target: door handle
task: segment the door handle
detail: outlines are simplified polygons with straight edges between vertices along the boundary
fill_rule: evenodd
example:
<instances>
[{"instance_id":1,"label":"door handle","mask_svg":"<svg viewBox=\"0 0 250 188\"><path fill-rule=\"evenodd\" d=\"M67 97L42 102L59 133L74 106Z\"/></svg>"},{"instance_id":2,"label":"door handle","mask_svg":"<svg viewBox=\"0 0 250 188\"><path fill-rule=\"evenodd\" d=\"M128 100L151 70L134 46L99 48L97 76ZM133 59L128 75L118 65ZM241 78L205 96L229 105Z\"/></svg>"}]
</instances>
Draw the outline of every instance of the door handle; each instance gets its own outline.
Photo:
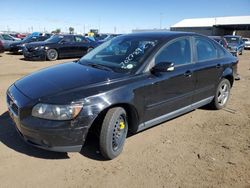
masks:
<instances>
[{"instance_id":1,"label":"door handle","mask_svg":"<svg viewBox=\"0 0 250 188\"><path fill-rule=\"evenodd\" d=\"M221 64L217 64L216 67L217 68L221 68Z\"/></svg>"},{"instance_id":2,"label":"door handle","mask_svg":"<svg viewBox=\"0 0 250 188\"><path fill-rule=\"evenodd\" d=\"M192 72L189 70L185 72L184 75L186 77L191 77L192 76Z\"/></svg>"}]
</instances>

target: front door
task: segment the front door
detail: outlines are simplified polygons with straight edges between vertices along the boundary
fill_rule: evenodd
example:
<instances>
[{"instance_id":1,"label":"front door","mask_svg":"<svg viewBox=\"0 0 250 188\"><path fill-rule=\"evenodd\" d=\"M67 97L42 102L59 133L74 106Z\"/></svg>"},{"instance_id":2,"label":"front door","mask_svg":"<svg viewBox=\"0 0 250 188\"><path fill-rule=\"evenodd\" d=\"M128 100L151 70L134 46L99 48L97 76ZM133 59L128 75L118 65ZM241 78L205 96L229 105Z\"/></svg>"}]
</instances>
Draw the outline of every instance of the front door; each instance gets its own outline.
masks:
<instances>
[{"instance_id":1,"label":"front door","mask_svg":"<svg viewBox=\"0 0 250 188\"><path fill-rule=\"evenodd\" d=\"M160 51L155 58L155 64L163 62L169 62L174 63L174 70L170 72L156 73L151 75L148 79L151 83L147 89L147 94L145 97L145 105L144 122L154 119L169 113L173 113L192 104L192 100L195 84L196 79L193 73L194 69L194 65L192 60L191 49L191 38L185 37L170 42L164 47Z\"/></svg>"},{"instance_id":2,"label":"front door","mask_svg":"<svg viewBox=\"0 0 250 188\"><path fill-rule=\"evenodd\" d=\"M74 44L75 43L74 40L73 36L69 35L68 36L64 36L64 38L58 43L60 43L59 46L59 56L62 57L71 57L73 56L74 58L77 48Z\"/></svg>"}]
</instances>

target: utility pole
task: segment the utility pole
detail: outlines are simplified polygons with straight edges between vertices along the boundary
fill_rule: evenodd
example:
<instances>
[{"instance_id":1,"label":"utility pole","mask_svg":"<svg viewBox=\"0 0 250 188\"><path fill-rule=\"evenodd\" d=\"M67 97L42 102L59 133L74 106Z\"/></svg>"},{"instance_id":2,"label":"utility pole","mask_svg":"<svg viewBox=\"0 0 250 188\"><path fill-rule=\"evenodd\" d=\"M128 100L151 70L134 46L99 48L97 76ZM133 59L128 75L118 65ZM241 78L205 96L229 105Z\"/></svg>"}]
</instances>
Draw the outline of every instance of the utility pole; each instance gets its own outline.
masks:
<instances>
[{"instance_id":1,"label":"utility pole","mask_svg":"<svg viewBox=\"0 0 250 188\"><path fill-rule=\"evenodd\" d=\"M98 23L98 30L99 34L100 32L101 27L100 29L101 25L100 27L101 24L101 18L99 16Z\"/></svg>"},{"instance_id":2,"label":"utility pole","mask_svg":"<svg viewBox=\"0 0 250 188\"><path fill-rule=\"evenodd\" d=\"M162 29L162 18L163 14L161 12L160 14L160 29Z\"/></svg>"}]
</instances>

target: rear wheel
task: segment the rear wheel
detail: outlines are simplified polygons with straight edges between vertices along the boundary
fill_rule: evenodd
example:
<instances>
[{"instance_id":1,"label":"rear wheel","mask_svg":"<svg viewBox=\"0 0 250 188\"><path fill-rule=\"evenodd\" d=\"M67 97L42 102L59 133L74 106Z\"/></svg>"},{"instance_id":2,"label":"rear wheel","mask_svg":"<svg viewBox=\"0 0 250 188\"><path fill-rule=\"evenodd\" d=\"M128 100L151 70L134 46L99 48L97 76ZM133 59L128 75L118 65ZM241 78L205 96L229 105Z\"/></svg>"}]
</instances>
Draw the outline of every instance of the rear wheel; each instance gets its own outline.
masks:
<instances>
[{"instance_id":1,"label":"rear wheel","mask_svg":"<svg viewBox=\"0 0 250 188\"><path fill-rule=\"evenodd\" d=\"M215 109L221 109L225 107L228 101L230 93L231 85L229 81L230 80L224 79L222 79L217 88L214 99L213 100L211 103L211 106Z\"/></svg>"},{"instance_id":2,"label":"rear wheel","mask_svg":"<svg viewBox=\"0 0 250 188\"><path fill-rule=\"evenodd\" d=\"M109 110L108 111L105 116L102 125L100 135L100 150L102 155L107 159L112 159L116 157L122 152L128 130L128 124L126 112L123 108L119 107L116 107Z\"/></svg>"},{"instance_id":3,"label":"rear wheel","mask_svg":"<svg viewBox=\"0 0 250 188\"><path fill-rule=\"evenodd\" d=\"M49 49L46 53L47 59L51 61L53 61L57 60L58 56L58 54L57 50L53 49Z\"/></svg>"},{"instance_id":4,"label":"rear wheel","mask_svg":"<svg viewBox=\"0 0 250 188\"><path fill-rule=\"evenodd\" d=\"M244 54L243 53L243 50L241 50L239 54L240 55Z\"/></svg>"}]
</instances>

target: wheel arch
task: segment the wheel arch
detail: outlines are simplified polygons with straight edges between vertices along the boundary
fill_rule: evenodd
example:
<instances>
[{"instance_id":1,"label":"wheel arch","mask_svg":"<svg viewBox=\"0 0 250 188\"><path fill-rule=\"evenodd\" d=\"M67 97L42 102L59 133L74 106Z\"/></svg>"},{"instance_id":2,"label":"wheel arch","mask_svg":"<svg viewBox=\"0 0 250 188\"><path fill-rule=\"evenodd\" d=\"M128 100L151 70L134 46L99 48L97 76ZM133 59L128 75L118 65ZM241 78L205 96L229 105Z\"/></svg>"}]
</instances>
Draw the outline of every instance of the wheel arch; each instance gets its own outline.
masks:
<instances>
[{"instance_id":1,"label":"wheel arch","mask_svg":"<svg viewBox=\"0 0 250 188\"><path fill-rule=\"evenodd\" d=\"M100 126L105 116L108 111L109 110L116 107L122 107L126 112L127 113L129 130L132 133L136 133L138 129L139 121L139 117L138 112L135 106L129 103L115 103L117 104L113 104L109 106L108 106L101 111L99 112L92 125L91 124L91 129L98 129L102 126Z\"/></svg>"},{"instance_id":2,"label":"wheel arch","mask_svg":"<svg viewBox=\"0 0 250 188\"><path fill-rule=\"evenodd\" d=\"M221 79L224 79L222 78L229 80L230 83L232 88L233 85L234 83L234 77L233 73L234 75L232 68L228 68L224 70L223 74Z\"/></svg>"}]
</instances>

